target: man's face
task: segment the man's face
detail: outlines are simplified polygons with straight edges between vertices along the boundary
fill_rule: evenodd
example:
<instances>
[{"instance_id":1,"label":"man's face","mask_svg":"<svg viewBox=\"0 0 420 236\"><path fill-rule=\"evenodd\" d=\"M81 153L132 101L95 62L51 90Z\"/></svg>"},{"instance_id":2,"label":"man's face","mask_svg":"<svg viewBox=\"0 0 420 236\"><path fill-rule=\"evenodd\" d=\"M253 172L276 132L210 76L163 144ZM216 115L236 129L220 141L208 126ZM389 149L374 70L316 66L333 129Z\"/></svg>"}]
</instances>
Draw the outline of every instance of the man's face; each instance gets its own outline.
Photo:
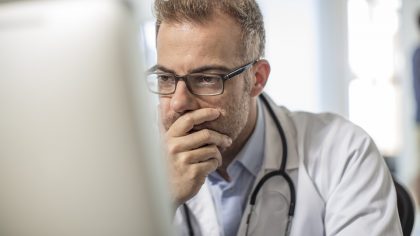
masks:
<instances>
[{"instance_id":1,"label":"man's face","mask_svg":"<svg viewBox=\"0 0 420 236\"><path fill-rule=\"evenodd\" d=\"M244 63L240 58L239 44L241 37L240 27L230 17L218 14L205 24L197 24L186 22L179 23L165 22L160 26L157 39L157 55L158 67L178 75L185 75L202 68L207 67L202 73L215 73L223 75ZM201 96L190 94L184 81L179 81L174 94L160 97L160 111L163 127L167 130L179 117L188 112L203 108L214 108L219 110L221 114L216 120L204 123L193 128L194 131L206 128L228 135L235 141L247 122L249 114L251 99L249 91L246 87L245 77L247 73L244 73L225 82L224 94L213 96Z\"/></svg>"}]
</instances>

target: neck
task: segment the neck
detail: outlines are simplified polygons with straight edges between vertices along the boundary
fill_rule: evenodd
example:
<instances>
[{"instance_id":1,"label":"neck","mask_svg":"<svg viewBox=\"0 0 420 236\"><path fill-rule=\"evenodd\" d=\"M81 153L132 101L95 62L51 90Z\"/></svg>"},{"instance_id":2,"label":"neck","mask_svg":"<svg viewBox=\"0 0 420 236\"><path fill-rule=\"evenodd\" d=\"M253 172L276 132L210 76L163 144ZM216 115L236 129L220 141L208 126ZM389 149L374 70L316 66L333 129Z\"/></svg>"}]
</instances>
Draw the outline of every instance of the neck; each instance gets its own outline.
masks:
<instances>
[{"instance_id":1,"label":"neck","mask_svg":"<svg viewBox=\"0 0 420 236\"><path fill-rule=\"evenodd\" d=\"M227 169L237 155L246 143L252 134L255 128L257 119L257 107L256 100L253 100L251 106L250 112L248 116L248 120L245 126L240 133L237 138L229 148L225 150L221 153L223 160L222 166L218 168L218 172L225 180L230 181L229 175L227 173Z\"/></svg>"}]
</instances>

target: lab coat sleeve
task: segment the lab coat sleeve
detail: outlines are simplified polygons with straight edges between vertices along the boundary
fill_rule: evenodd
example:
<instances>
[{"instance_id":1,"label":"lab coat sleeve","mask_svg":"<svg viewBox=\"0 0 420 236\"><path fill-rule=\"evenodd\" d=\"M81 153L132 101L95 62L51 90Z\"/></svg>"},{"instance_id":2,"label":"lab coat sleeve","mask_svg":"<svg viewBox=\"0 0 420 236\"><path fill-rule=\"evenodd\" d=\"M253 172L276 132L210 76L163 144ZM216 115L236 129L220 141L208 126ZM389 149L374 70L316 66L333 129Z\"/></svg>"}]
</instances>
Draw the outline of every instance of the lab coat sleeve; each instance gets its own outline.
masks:
<instances>
[{"instance_id":1,"label":"lab coat sleeve","mask_svg":"<svg viewBox=\"0 0 420 236\"><path fill-rule=\"evenodd\" d=\"M325 172L321 174L322 189L325 199L325 231L326 235L353 236L383 236L387 235L394 236L402 235L401 228L398 215L396 194L391 175L384 161L372 139L361 129L345 121L345 125L335 126L339 127L325 137L324 141L335 145L321 147L320 152L325 159L319 163L328 166Z\"/></svg>"}]
</instances>

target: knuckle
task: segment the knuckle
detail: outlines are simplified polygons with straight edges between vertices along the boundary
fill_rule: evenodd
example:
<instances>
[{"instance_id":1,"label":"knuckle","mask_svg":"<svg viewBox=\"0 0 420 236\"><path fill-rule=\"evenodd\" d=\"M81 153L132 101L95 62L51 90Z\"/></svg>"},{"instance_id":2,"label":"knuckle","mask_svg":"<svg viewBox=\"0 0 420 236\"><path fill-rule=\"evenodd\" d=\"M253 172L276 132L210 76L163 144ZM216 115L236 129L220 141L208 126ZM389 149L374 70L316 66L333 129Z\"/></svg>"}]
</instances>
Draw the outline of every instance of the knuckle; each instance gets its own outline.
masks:
<instances>
[{"instance_id":1,"label":"knuckle","mask_svg":"<svg viewBox=\"0 0 420 236\"><path fill-rule=\"evenodd\" d=\"M191 114L186 114L184 117L184 121L189 124L190 124L194 123L194 119Z\"/></svg>"},{"instance_id":2,"label":"knuckle","mask_svg":"<svg viewBox=\"0 0 420 236\"><path fill-rule=\"evenodd\" d=\"M171 143L167 145L167 149L169 154L172 155L174 155L178 153L179 149L179 144L173 143Z\"/></svg>"},{"instance_id":3,"label":"knuckle","mask_svg":"<svg viewBox=\"0 0 420 236\"><path fill-rule=\"evenodd\" d=\"M208 129L204 129L203 131L203 135L202 133L204 139L206 140L210 140L212 136L211 131Z\"/></svg>"},{"instance_id":4,"label":"knuckle","mask_svg":"<svg viewBox=\"0 0 420 236\"><path fill-rule=\"evenodd\" d=\"M181 155L180 153L178 160L179 158L181 162L185 163L189 163L192 158L193 158L192 154L188 153L182 153Z\"/></svg>"}]
</instances>

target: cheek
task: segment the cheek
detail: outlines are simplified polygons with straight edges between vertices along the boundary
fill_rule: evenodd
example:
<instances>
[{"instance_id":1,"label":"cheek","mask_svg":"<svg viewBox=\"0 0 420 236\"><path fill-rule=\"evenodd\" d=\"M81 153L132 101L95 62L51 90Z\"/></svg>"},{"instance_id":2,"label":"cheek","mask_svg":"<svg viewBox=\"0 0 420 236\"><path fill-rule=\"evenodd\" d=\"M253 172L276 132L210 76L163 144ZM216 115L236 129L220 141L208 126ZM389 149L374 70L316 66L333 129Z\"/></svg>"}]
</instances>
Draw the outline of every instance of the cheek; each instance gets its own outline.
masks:
<instances>
[{"instance_id":1,"label":"cheek","mask_svg":"<svg viewBox=\"0 0 420 236\"><path fill-rule=\"evenodd\" d=\"M223 103L219 103L214 107L217 108L220 112L222 117L230 117L241 104L242 101L237 101L239 100L235 97L231 96L222 100L224 101Z\"/></svg>"}]
</instances>

